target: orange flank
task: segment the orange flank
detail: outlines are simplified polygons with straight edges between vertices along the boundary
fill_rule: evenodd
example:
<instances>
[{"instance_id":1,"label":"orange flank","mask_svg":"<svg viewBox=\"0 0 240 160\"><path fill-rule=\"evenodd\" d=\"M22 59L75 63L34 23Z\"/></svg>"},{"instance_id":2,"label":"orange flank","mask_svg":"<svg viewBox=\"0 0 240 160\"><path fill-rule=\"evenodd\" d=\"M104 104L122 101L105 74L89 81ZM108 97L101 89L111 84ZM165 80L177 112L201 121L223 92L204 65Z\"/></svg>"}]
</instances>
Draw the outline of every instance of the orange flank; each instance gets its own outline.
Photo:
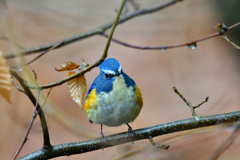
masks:
<instances>
[{"instance_id":1,"label":"orange flank","mask_svg":"<svg viewBox=\"0 0 240 160\"><path fill-rule=\"evenodd\" d=\"M135 85L136 91L135 90L137 97L137 103L140 105L141 109L143 105L143 101L140 89L136 86Z\"/></svg>"},{"instance_id":2,"label":"orange flank","mask_svg":"<svg viewBox=\"0 0 240 160\"><path fill-rule=\"evenodd\" d=\"M88 97L85 104L85 111L87 114L88 109L92 108L92 107L96 106L97 102L96 88L95 90L95 88L93 89L92 90L88 96Z\"/></svg>"}]
</instances>

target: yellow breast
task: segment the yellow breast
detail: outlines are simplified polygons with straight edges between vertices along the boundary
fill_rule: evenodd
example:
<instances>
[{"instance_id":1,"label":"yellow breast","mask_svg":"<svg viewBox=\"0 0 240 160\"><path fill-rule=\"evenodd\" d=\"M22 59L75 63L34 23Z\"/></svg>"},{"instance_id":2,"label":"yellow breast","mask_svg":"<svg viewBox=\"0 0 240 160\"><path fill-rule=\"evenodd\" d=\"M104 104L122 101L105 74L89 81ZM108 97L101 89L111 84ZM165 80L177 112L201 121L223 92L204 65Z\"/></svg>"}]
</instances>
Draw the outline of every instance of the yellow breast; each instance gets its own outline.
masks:
<instances>
[{"instance_id":1,"label":"yellow breast","mask_svg":"<svg viewBox=\"0 0 240 160\"><path fill-rule=\"evenodd\" d=\"M97 107L97 100L96 89L95 88L93 89L92 90L88 96L87 100L86 98L85 109L86 114L87 112L90 108L92 108L96 109Z\"/></svg>"}]
</instances>

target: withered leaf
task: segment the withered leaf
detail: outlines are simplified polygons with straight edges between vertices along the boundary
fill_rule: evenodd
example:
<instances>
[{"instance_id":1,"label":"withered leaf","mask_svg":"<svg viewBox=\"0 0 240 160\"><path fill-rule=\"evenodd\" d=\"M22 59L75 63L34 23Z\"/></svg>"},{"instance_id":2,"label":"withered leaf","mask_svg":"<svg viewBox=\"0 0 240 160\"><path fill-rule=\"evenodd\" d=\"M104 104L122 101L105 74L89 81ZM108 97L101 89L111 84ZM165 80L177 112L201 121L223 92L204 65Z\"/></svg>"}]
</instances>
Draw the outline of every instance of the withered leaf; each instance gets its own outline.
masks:
<instances>
[{"instance_id":1,"label":"withered leaf","mask_svg":"<svg viewBox=\"0 0 240 160\"><path fill-rule=\"evenodd\" d=\"M80 65L77 64L73 62L66 62L68 63L61 64L59 68L55 68L56 71L67 71L75 69L79 67Z\"/></svg>"},{"instance_id":2,"label":"withered leaf","mask_svg":"<svg viewBox=\"0 0 240 160\"><path fill-rule=\"evenodd\" d=\"M0 50L0 94L10 103L11 103L10 100L11 83L10 77L11 77L10 73L9 68L6 64L6 61L4 57L3 56L2 52Z\"/></svg>"},{"instance_id":3,"label":"withered leaf","mask_svg":"<svg viewBox=\"0 0 240 160\"><path fill-rule=\"evenodd\" d=\"M78 104L79 104L80 107L83 111L83 106L84 96L87 90L87 86L85 77L84 76L84 75L80 76L79 76L69 81L68 82L68 86L70 94L73 100ZM69 76L75 73L75 72L70 71L72 72L69 72L68 75Z\"/></svg>"}]
</instances>

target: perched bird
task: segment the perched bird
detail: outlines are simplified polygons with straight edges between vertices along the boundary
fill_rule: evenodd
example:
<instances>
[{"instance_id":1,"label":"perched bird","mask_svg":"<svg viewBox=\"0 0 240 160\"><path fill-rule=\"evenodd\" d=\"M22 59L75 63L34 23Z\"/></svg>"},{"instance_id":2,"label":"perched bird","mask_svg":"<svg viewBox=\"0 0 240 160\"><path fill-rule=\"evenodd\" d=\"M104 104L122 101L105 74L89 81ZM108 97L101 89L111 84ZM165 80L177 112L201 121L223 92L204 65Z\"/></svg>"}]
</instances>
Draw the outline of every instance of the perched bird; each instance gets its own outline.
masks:
<instances>
[{"instance_id":1,"label":"perched bird","mask_svg":"<svg viewBox=\"0 0 240 160\"><path fill-rule=\"evenodd\" d=\"M139 114L143 104L141 93L139 89L136 85L134 81L126 74L122 70L120 63L116 59L112 58L108 58L102 62L99 68L100 69L100 73L96 78L90 88L87 95L85 106L85 111L90 121L97 124L101 124L101 128L100 139L102 143L105 139L102 130L103 125L112 127L117 126L124 124L128 125L128 132L130 136L135 134L131 127L128 123L133 122Z\"/></svg>"}]
</instances>

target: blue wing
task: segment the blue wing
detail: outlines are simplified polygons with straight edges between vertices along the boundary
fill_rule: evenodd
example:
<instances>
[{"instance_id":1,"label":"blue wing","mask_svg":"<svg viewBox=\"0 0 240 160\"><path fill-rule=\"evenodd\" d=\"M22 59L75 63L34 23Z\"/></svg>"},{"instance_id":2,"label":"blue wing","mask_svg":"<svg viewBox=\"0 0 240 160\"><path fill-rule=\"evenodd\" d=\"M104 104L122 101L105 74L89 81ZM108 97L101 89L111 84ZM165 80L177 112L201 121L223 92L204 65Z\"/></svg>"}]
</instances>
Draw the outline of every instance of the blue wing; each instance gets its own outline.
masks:
<instances>
[{"instance_id":1,"label":"blue wing","mask_svg":"<svg viewBox=\"0 0 240 160\"><path fill-rule=\"evenodd\" d=\"M96 82L99 77L100 76L97 76L91 86L87 94L86 100L88 97L88 96L91 92L96 86Z\"/></svg>"},{"instance_id":2,"label":"blue wing","mask_svg":"<svg viewBox=\"0 0 240 160\"><path fill-rule=\"evenodd\" d=\"M127 87L131 87L130 86L135 88L136 90L135 85L135 83L127 74L123 72L122 74L127 85Z\"/></svg>"}]
</instances>

